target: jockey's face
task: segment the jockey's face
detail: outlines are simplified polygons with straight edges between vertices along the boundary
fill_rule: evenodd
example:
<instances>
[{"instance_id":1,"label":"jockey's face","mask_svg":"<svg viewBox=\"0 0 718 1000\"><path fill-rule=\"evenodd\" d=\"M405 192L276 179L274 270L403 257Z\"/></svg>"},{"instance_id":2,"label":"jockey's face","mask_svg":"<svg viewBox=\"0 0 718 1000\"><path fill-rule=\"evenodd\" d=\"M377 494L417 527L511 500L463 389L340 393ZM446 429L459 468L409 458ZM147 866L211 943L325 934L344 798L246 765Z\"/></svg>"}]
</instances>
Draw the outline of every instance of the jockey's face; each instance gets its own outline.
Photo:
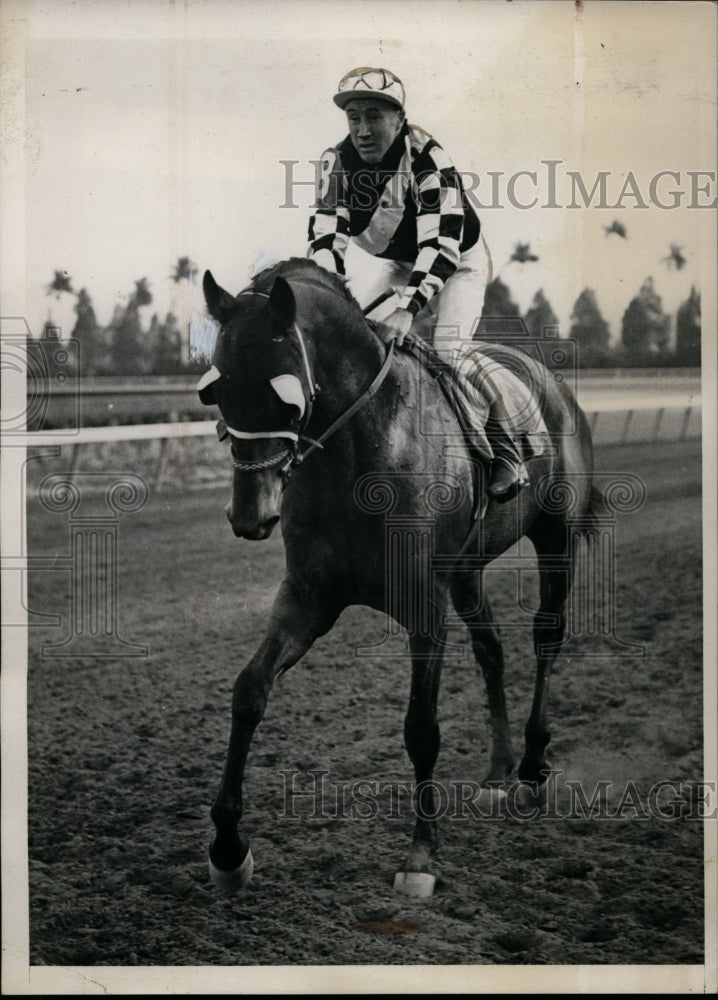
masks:
<instances>
[{"instance_id":1,"label":"jockey's face","mask_svg":"<svg viewBox=\"0 0 718 1000\"><path fill-rule=\"evenodd\" d=\"M362 160L369 164L374 164L380 162L401 129L403 118L403 112L389 103L371 98L354 99L345 106L351 139Z\"/></svg>"}]
</instances>

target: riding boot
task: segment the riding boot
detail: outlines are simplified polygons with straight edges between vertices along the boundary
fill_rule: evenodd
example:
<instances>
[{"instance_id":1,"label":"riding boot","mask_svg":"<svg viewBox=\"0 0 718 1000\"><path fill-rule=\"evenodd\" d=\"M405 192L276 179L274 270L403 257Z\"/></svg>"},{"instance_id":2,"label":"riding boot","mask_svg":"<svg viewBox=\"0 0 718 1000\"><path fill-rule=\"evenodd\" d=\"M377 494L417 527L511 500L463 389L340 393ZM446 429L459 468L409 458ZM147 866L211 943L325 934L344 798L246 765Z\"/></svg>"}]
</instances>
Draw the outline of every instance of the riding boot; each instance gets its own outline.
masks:
<instances>
[{"instance_id":1,"label":"riding boot","mask_svg":"<svg viewBox=\"0 0 718 1000\"><path fill-rule=\"evenodd\" d=\"M491 479L488 489L488 494L498 501L506 501L514 497L529 481L523 462L520 445L514 435L511 420L500 397L498 395L492 403L486 425L486 430L494 453L491 465Z\"/></svg>"}]
</instances>

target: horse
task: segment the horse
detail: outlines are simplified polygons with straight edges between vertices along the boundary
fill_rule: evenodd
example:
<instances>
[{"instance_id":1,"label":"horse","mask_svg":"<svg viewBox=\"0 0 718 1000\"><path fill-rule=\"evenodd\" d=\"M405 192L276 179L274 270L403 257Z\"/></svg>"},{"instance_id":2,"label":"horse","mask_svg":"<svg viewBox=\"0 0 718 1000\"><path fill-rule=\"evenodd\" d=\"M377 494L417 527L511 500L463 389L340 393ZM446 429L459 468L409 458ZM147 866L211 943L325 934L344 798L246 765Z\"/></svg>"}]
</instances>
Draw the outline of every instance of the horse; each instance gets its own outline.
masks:
<instances>
[{"instance_id":1,"label":"horse","mask_svg":"<svg viewBox=\"0 0 718 1000\"><path fill-rule=\"evenodd\" d=\"M485 678L493 743L485 785L506 785L515 769L503 683L504 661L501 641L482 582L482 569L525 535L534 544L540 580L540 602L532 625L537 667L533 702L525 728L525 745L517 779L541 788L550 770L545 751L550 739L547 717L549 674L566 632L565 608L577 556L572 536L588 537L596 510L591 437L587 422L572 392L545 369L539 386L531 386L552 444L545 453L527 462L529 485L504 503L486 497L483 488L487 466L466 445L457 417L437 379L412 353L384 345L341 279L306 259L292 258L263 271L235 297L220 287L208 270L202 282L208 312L219 328L210 368L197 385L201 402L220 408L219 436L230 440L233 479L231 499L225 510L236 537L265 540L280 520L287 565L261 644L234 682L228 752L220 787L210 812L216 833L209 850L209 869L214 886L228 894L244 888L253 874L250 842L241 827L244 771L253 734L262 720L274 680L295 664L349 605L364 605L388 614L407 632L412 671L403 736L416 781L415 823L407 860L396 874L395 888L410 894L430 894L401 887L401 876L429 877L439 841L433 774L440 741L437 707L449 601L468 628L473 653ZM434 559L421 558L421 545L409 546L400 567L388 567L384 511L414 525L426 524L428 503ZM491 344L492 357L522 373L514 347Z\"/></svg>"}]
</instances>

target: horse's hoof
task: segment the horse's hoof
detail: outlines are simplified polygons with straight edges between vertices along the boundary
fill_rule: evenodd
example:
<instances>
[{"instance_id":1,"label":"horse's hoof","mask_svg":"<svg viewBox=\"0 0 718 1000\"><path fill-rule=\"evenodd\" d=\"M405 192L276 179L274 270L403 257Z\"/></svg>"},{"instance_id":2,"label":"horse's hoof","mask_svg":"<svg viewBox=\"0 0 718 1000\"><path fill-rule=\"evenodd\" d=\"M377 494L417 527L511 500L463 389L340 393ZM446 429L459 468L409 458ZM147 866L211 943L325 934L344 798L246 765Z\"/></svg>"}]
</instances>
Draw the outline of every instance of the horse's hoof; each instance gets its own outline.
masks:
<instances>
[{"instance_id":1,"label":"horse's hoof","mask_svg":"<svg viewBox=\"0 0 718 1000\"><path fill-rule=\"evenodd\" d=\"M479 800L484 799L491 801L504 801L507 797L511 784L508 780L500 781L496 780L490 781L488 780L480 785L479 794Z\"/></svg>"},{"instance_id":2,"label":"horse's hoof","mask_svg":"<svg viewBox=\"0 0 718 1000\"><path fill-rule=\"evenodd\" d=\"M225 871L217 868L209 857L208 861L210 877L215 887L226 895L233 895L246 887L250 881L254 870L254 863L251 849L248 849L247 854L239 867L230 871Z\"/></svg>"},{"instance_id":3,"label":"horse's hoof","mask_svg":"<svg viewBox=\"0 0 718 1000\"><path fill-rule=\"evenodd\" d=\"M407 896L417 898L428 898L433 895L436 879L434 875L427 873L412 871L398 871L395 876L393 889L398 893Z\"/></svg>"},{"instance_id":4,"label":"horse's hoof","mask_svg":"<svg viewBox=\"0 0 718 1000\"><path fill-rule=\"evenodd\" d=\"M536 810L546 805L547 799L548 785L546 781L539 785L537 782L519 782L513 790L513 798L512 805L521 809Z\"/></svg>"}]
</instances>

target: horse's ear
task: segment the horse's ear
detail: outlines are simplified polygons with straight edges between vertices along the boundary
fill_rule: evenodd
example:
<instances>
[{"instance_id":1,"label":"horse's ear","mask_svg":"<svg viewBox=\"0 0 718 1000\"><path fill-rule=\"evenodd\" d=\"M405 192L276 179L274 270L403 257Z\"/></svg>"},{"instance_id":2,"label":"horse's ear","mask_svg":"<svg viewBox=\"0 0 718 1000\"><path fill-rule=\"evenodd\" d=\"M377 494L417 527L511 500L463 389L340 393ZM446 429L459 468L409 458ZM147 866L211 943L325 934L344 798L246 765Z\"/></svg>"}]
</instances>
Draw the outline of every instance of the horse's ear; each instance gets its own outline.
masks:
<instances>
[{"instance_id":1,"label":"horse's ear","mask_svg":"<svg viewBox=\"0 0 718 1000\"><path fill-rule=\"evenodd\" d=\"M221 324L225 322L229 311L234 302L232 296L218 285L209 270L206 270L203 279L203 290L209 314Z\"/></svg>"},{"instance_id":2,"label":"horse's ear","mask_svg":"<svg viewBox=\"0 0 718 1000\"><path fill-rule=\"evenodd\" d=\"M296 313L296 301L291 287L287 281L279 275L275 280L269 298L269 303L271 308L286 328L294 324Z\"/></svg>"}]
</instances>

